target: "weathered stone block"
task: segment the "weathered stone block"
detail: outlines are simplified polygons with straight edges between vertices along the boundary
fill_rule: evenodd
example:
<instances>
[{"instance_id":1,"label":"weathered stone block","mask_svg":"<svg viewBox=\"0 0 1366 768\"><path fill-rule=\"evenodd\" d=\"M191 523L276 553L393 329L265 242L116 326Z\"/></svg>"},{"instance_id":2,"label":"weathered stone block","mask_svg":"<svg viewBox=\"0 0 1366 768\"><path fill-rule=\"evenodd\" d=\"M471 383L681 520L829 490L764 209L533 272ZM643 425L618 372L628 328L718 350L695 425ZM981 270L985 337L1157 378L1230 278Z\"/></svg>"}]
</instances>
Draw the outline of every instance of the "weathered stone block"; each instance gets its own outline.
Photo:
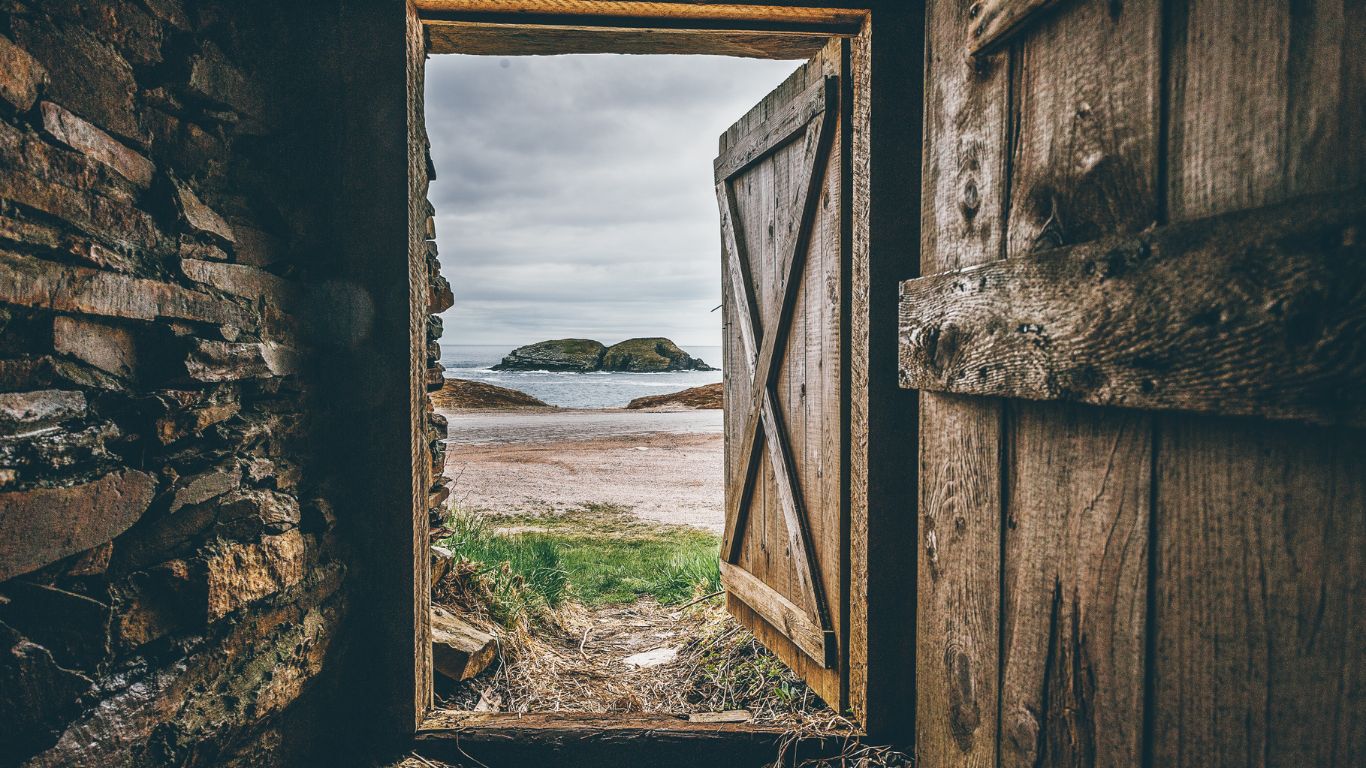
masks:
<instances>
[{"instance_id":1,"label":"weathered stone block","mask_svg":"<svg viewBox=\"0 0 1366 768\"><path fill-rule=\"evenodd\" d=\"M433 606L431 616L432 642L432 664L435 671L453 681L457 682L471 678L486 669L497 657L497 641L493 636L476 628L440 606Z\"/></svg>"},{"instance_id":2,"label":"weathered stone block","mask_svg":"<svg viewBox=\"0 0 1366 768\"><path fill-rule=\"evenodd\" d=\"M150 160L116 140L104 131L57 104L50 102L42 102L43 129L56 140L102 164L106 165L137 186L144 189L151 185L156 168Z\"/></svg>"},{"instance_id":3,"label":"weathered stone block","mask_svg":"<svg viewBox=\"0 0 1366 768\"><path fill-rule=\"evenodd\" d=\"M200 390L185 391L181 390L163 391L156 396L163 413L155 419L154 432L162 444L168 445L184 438L201 434L203 430L237 415L241 409L240 394L234 387L225 386L206 391Z\"/></svg>"},{"instance_id":4,"label":"weathered stone block","mask_svg":"<svg viewBox=\"0 0 1366 768\"><path fill-rule=\"evenodd\" d=\"M120 611L115 622L116 638L120 647L126 650L138 647L175 631L197 626L205 620L201 609L206 599L205 574L186 561L177 559L160 564L146 571L133 574L118 588Z\"/></svg>"},{"instance_id":5,"label":"weathered stone block","mask_svg":"<svg viewBox=\"0 0 1366 768\"><path fill-rule=\"evenodd\" d=\"M430 549L431 555L431 583L435 586L449 574L454 561L454 556L450 549L436 545L431 545Z\"/></svg>"},{"instance_id":6,"label":"weathered stone block","mask_svg":"<svg viewBox=\"0 0 1366 768\"><path fill-rule=\"evenodd\" d=\"M133 470L121 470L84 484L63 488L40 488L0 493L0 581L38 569L55 561L105 543L127 530L150 506L157 482L151 474Z\"/></svg>"},{"instance_id":7,"label":"weathered stone block","mask_svg":"<svg viewBox=\"0 0 1366 768\"><path fill-rule=\"evenodd\" d=\"M220 533L236 538L244 538L258 535L263 531L270 534L280 534L298 527L301 517L301 512L298 500L286 494L268 490L242 490L224 497L219 503L218 516Z\"/></svg>"},{"instance_id":8,"label":"weathered stone block","mask_svg":"<svg viewBox=\"0 0 1366 768\"><path fill-rule=\"evenodd\" d=\"M237 343L192 338L185 362L185 368L191 379L203 382L220 382L288 375L296 372L298 362L296 352L275 342Z\"/></svg>"},{"instance_id":9,"label":"weathered stone block","mask_svg":"<svg viewBox=\"0 0 1366 768\"><path fill-rule=\"evenodd\" d=\"M114 47L78 25L56 26L44 20L16 18L13 23L15 41L41 62L49 72L48 94L50 98L112 133L145 146L148 136L137 115L134 102L137 87L131 66Z\"/></svg>"},{"instance_id":10,"label":"weathered stone block","mask_svg":"<svg viewBox=\"0 0 1366 768\"><path fill-rule=\"evenodd\" d=\"M181 477L173 484L167 509L168 514L174 514L187 506L200 504L227 493L239 487L241 479L241 471L239 466L234 462L220 465L199 473Z\"/></svg>"},{"instance_id":11,"label":"weathered stone block","mask_svg":"<svg viewBox=\"0 0 1366 768\"><path fill-rule=\"evenodd\" d=\"M135 334L129 329L101 321L63 315L54 318L53 337L55 350L59 353L69 355L106 372L125 379L135 380L137 371L137 342Z\"/></svg>"},{"instance_id":12,"label":"weathered stone block","mask_svg":"<svg viewBox=\"0 0 1366 768\"><path fill-rule=\"evenodd\" d=\"M232 228L222 216L202 202L198 196L187 186L181 182L175 181L177 199L183 219L195 231L212 235L230 243L236 242Z\"/></svg>"},{"instance_id":13,"label":"weathered stone block","mask_svg":"<svg viewBox=\"0 0 1366 768\"><path fill-rule=\"evenodd\" d=\"M454 304L454 297L450 282L442 275L436 274L430 282L429 295L429 304L428 311L434 314L439 313L451 308Z\"/></svg>"},{"instance_id":14,"label":"weathered stone block","mask_svg":"<svg viewBox=\"0 0 1366 768\"><path fill-rule=\"evenodd\" d=\"M92 237L122 249L152 253L164 247L164 237L149 214L137 206L131 188L114 171L82 154L54 146L40 139L36 133L21 130L5 121L0 121L0 186L0 200L12 201L63 220Z\"/></svg>"},{"instance_id":15,"label":"weathered stone block","mask_svg":"<svg viewBox=\"0 0 1366 768\"><path fill-rule=\"evenodd\" d=\"M71 312L139 320L170 318L256 328L256 318L250 311L235 303L175 285L82 267L59 264L0 250L0 285L7 285L6 300L10 303L62 312Z\"/></svg>"},{"instance_id":16,"label":"weathered stone block","mask_svg":"<svg viewBox=\"0 0 1366 768\"><path fill-rule=\"evenodd\" d=\"M20 112L27 111L36 101L39 89L47 80L46 69L26 51L16 45L7 37L0 35L0 96Z\"/></svg>"},{"instance_id":17,"label":"weathered stone block","mask_svg":"<svg viewBox=\"0 0 1366 768\"><path fill-rule=\"evenodd\" d=\"M87 412L87 402L84 394L78 391L43 390L28 392L0 393L0 435L15 437L34 434L57 426L63 422L84 417Z\"/></svg>"},{"instance_id":18,"label":"weathered stone block","mask_svg":"<svg viewBox=\"0 0 1366 768\"><path fill-rule=\"evenodd\" d=\"M288 312L296 308L298 293L294 284L273 274L251 266L190 259L181 259L181 271L190 279L228 293L258 302L263 302Z\"/></svg>"},{"instance_id":19,"label":"weathered stone block","mask_svg":"<svg viewBox=\"0 0 1366 768\"><path fill-rule=\"evenodd\" d=\"M300 582L303 578L304 544L302 535L295 530L276 536L264 537L260 543L246 544L224 542L207 558L208 580L207 617L212 621Z\"/></svg>"},{"instance_id":20,"label":"weathered stone block","mask_svg":"<svg viewBox=\"0 0 1366 768\"><path fill-rule=\"evenodd\" d=\"M26 390L35 387L68 387L75 386L118 390L123 388L118 380L98 370L77 362L50 355L39 355L10 359L0 360L0 391Z\"/></svg>"}]
</instances>

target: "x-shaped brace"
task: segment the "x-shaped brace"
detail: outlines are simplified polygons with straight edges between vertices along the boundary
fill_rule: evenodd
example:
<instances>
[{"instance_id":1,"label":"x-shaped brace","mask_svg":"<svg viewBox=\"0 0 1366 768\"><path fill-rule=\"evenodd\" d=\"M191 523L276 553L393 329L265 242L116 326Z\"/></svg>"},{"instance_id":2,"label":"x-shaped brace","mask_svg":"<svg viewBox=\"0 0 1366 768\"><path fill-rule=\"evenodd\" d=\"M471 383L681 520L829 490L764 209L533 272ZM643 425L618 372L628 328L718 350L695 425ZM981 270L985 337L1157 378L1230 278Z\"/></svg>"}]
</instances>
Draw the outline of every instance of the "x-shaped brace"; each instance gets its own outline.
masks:
<instances>
[{"instance_id":1,"label":"x-shaped brace","mask_svg":"<svg viewBox=\"0 0 1366 768\"><path fill-rule=\"evenodd\" d=\"M748 412L737 466L743 470L741 492L730 497L721 554L726 563L734 564L738 559L745 520L757 483L761 455L756 447L762 442L770 459L787 530L788 542L799 584L825 633L832 632L820 573L811 567L815 560L802 495L781 410L777 409L776 383L805 263L831 143L835 116L833 77L822 80L814 99L820 111L786 132L768 135L768 144L717 181L717 192L721 210L727 262L734 300L740 303L736 314L751 383ZM733 183L733 177L796 137L804 137L804 167L809 169L808 180L799 188L796 206L801 215L795 233L780 251L778 301L769 305L761 323Z\"/></svg>"}]
</instances>

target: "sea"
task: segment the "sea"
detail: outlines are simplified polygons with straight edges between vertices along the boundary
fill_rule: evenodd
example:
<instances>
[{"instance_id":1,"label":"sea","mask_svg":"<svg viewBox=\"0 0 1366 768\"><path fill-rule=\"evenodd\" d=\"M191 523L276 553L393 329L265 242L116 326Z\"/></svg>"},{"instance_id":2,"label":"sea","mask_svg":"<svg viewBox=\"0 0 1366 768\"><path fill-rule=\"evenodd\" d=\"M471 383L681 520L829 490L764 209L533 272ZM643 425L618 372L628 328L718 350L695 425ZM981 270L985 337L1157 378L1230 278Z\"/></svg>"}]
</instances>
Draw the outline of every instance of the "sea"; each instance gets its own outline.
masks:
<instances>
[{"instance_id":1,"label":"sea","mask_svg":"<svg viewBox=\"0 0 1366 768\"><path fill-rule=\"evenodd\" d=\"M622 408L632 399L648 395L663 394L721 381L722 371L684 371L651 373L605 372L578 373L539 371L494 371L490 369L514 348L502 345L470 345L441 343L441 362L446 369L445 377L480 381L530 394L551 405L569 408ZM716 368L721 368L721 346L683 346L684 351Z\"/></svg>"}]
</instances>

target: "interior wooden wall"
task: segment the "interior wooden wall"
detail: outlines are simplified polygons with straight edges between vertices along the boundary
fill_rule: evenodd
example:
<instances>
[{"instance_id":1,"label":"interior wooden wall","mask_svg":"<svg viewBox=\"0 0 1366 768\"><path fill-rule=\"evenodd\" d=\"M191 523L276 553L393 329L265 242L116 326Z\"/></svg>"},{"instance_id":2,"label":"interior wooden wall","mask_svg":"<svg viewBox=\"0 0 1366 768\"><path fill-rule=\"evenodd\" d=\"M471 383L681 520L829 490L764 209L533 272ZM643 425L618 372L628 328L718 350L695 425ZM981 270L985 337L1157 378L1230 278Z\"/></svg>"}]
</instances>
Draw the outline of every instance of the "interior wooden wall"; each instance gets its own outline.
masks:
<instances>
[{"instance_id":1,"label":"interior wooden wall","mask_svg":"<svg viewBox=\"0 0 1366 768\"><path fill-rule=\"evenodd\" d=\"M1350 765L1366 747L1361 670L1366 619L1366 475L1354 461L1366 453L1366 434L1348 428L921 393L916 740L922 765ZM1249 208L1366 183L1365 3L1212 0L1060 4L1017 32L996 54L966 56L973 2L930 0L922 268L923 275L1149 227Z\"/></svg>"}]
</instances>

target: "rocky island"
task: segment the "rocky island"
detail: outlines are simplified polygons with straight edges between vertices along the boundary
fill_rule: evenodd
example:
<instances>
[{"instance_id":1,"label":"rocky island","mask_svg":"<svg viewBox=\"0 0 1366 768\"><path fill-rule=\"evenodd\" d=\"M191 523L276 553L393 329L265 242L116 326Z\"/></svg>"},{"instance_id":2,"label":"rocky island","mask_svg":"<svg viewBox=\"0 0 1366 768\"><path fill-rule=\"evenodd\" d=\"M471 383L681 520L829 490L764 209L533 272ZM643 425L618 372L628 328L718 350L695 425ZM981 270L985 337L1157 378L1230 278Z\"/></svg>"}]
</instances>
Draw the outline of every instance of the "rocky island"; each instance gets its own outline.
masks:
<instances>
[{"instance_id":1,"label":"rocky island","mask_svg":"<svg viewBox=\"0 0 1366 768\"><path fill-rule=\"evenodd\" d=\"M608 347L596 341L587 339L564 339L543 341L517 348L507 355L492 370L539 370L563 372L588 372L603 371L626 372L654 372L692 370L703 371L715 370L700 359L692 357L667 338L647 337L630 339Z\"/></svg>"}]
</instances>

